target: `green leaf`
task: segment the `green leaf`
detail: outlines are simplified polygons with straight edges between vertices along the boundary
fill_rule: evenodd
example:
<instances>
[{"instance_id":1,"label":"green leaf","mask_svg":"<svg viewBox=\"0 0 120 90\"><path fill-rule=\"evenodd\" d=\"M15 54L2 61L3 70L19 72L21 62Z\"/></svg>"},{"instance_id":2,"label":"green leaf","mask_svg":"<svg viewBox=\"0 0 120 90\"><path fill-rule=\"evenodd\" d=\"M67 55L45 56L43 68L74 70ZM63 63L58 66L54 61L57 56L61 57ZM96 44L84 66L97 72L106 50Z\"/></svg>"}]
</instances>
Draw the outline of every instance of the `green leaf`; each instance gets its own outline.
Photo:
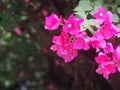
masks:
<instances>
[{"instance_id":1,"label":"green leaf","mask_svg":"<svg viewBox=\"0 0 120 90\"><path fill-rule=\"evenodd\" d=\"M80 1L76 8L74 9L75 13L76 14L85 19L88 14L92 14L91 15L94 13L96 13L94 12L98 9L97 8L102 6L102 2L104 1L99 0L101 1L97 1L91 2L88 0L80 0Z\"/></svg>"},{"instance_id":2,"label":"green leaf","mask_svg":"<svg viewBox=\"0 0 120 90\"><path fill-rule=\"evenodd\" d=\"M112 16L113 22L118 22L119 20L119 18L117 14L113 14Z\"/></svg>"},{"instance_id":3,"label":"green leaf","mask_svg":"<svg viewBox=\"0 0 120 90\"><path fill-rule=\"evenodd\" d=\"M85 10L87 10L87 11L92 9L91 4L92 3L88 0L80 0L79 4L78 5Z\"/></svg>"},{"instance_id":4,"label":"green leaf","mask_svg":"<svg viewBox=\"0 0 120 90\"><path fill-rule=\"evenodd\" d=\"M92 27L91 28L92 25L97 27L98 29L99 25L100 24L98 24L93 20L95 19L91 19L89 20L85 19L84 23L81 25L81 30L84 31L88 29L93 35L94 33L94 31Z\"/></svg>"},{"instance_id":5,"label":"green leaf","mask_svg":"<svg viewBox=\"0 0 120 90\"><path fill-rule=\"evenodd\" d=\"M92 9L91 4L92 3L88 0L80 0L80 1L77 7L74 9L76 15L77 14L81 16L79 17L86 18L87 12L88 12Z\"/></svg>"},{"instance_id":6,"label":"green leaf","mask_svg":"<svg viewBox=\"0 0 120 90\"><path fill-rule=\"evenodd\" d=\"M117 8L117 11L120 15L120 8Z\"/></svg>"},{"instance_id":7,"label":"green leaf","mask_svg":"<svg viewBox=\"0 0 120 90\"><path fill-rule=\"evenodd\" d=\"M2 37L5 39L9 39L11 37L11 33L9 32L8 32Z\"/></svg>"}]
</instances>

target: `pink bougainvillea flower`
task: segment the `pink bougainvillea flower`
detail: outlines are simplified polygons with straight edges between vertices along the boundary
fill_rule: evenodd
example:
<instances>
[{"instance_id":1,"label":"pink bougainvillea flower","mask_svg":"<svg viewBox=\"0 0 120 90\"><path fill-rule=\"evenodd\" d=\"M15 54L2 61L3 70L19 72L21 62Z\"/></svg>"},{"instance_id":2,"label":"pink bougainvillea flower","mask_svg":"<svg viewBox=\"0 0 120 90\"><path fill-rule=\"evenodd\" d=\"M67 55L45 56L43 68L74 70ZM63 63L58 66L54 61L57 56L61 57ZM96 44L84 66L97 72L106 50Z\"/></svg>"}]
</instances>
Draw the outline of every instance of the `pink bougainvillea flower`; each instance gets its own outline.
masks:
<instances>
[{"instance_id":1,"label":"pink bougainvillea flower","mask_svg":"<svg viewBox=\"0 0 120 90\"><path fill-rule=\"evenodd\" d=\"M96 12L93 16L96 18L101 18L105 15L105 11L106 12L104 8L100 7L99 7Z\"/></svg>"},{"instance_id":2,"label":"pink bougainvillea flower","mask_svg":"<svg viewBox=\"0 0 120 90\"><path fill-rule=\"evenodd\" d=\"M73 60L77 55L77 49L74 49L72 44L70 40L70 38L67 33L63 32L60 32L62 33L58 36L54 36L52 40L54 44L52 45L50 49L57 52L57 55L63 58L65 62L69 62Z\"/></svg>"},{"instance_id":3,"label":"pink bougainvillea flower","mask_svg":"<svg viewBox=\"0 0 120 90\"><path fill-rule=\"evenodd\" d=\"M95 51L98 52L100 47L101 49L102 47L102 49L106 47L106 41L98 37L94 36L90 38L90 45L97 50Z\"/></svg>"},{"instance_id":4,"label":"pink bougainvillea flower","mask_svg":"<svg viewBox=\"0 0 120 90\"><path fill-rule=\"evenodd\" d=\"M119 31L119 29L117 27L110 23L104 23L98 30L96 33L96 36L102 39L109 39L113 37L114 35L118 35Z\"/></svg>"},{"instance_id":5,"label":"pink bougainvillea flower","mask_svg":"<svg viewBox=\"0 0 120 90\"><path fill-rule=\"evenodd\" d=\"M111 15L112 17L112 13L110 11L106 12L104 8L100 7L99 7L96 12L93 16L95 17L95 21L100 24L101 24L105 21L110 22L112 22Z\"/></svg>"},{"instance_id":6,"label":"pink bougainvillea flower","mask_svg":"<svg viewBox=\"0 0 120 90\"><path fill-rule=\"evenodd\" d=\"M65 62L69 62L73 60L77 55L77 50L75 49L73 49L72 44L68 44L68 45L63 46L65 47L59 47L59 50L57 51L57 55L63 58Z\"/></svg>"},{"instance_id":7,"label":"pink bougainvillea flower","mask_svg":"<svg viewBox=\"0 0 120 90\"><path fill-rule=\"evenodd\" d=\"M113 54L113 58L116 60L120 59L120 45L118 46L117 47Z\"/></svg>"},{"instance_id":8,"label":"pink bougainvillea flower","mask_svg":"<svg viewBox=\"0 0 120 90\"><path fill-rule=\"evenodd\" d=\"M68 40L69 38L67 33L63 32L60 32L62 33L58 36L53 36L52 42L54 43L50 48L51 50L56 51L61 47L65 46L69 41Z\"/></svg>"},{"instance_id":9,"label":"pink bougainvillea flower","mask_svg":"<svg viewBox=\"0 0 120 90\"><path fill-rule=\"evenodd\" d=\"M88 39L83 36L80 36L76 38L73 43L73 48L75 49L79 49L88 50L90 48L89 43L89 39Z\"/></svg>"},{"instance_id":10,"label":"pink bougainvillea flower","mask_svg":"<svg viewBox=\"0 0 120 90\"><path fill-rule=\"evenodd\" d=\"M120 60L118 60L117 63L116 68L117 66L117 68L120 73Z\"/></svg>"},{"instance_id":11,"label":"pink bougainvillea flower","mask_svg":"<svg viewBox=\"0 0 120 90\"><path fill-rule=\"evenodd\" d=\"M65 21L65 25L63 25L63 31L67 33L70 33L72 35L77 35L80 31L80 24L84 22L84 20L82 19L77 20L73 15L74 14L70 15L69 19Z\"/></svg>"},{"instance_id":12,"label":"pink bougainvillea flower","mask_svg":"<svg viewBox=\"0 0 120 90\"><path fill-rule=\"evenodd\" d=\"M116 49L112 54L113 54L113 61L117 64L115 64L119 72L120 72L120 44Z\"/></svg>"},{"instance_id":13,"label":"pink bougainvillea flower","mask_svg":"<svg viewBox=\"0 0 120 90\"><path fill-rule=\"evenodd\" d=\"M114 52L114 51L112 43L107 43L105 48L103 49L105 53L107 53Z\"/></svg>"},{"instance_id":14,"label":"pink bougainvillea flower","mask_svg":"<svg viewBox=\"0 0 120 90\"><path fill-rule=\"evenodd\" d=\"M59 45L55 44L54 44L49 48L53 51L57 51L59 49Z\"/></svg>"},{"instance_id":15,"label":"pink bougainvillea flower","mask_svg":"<svg viewBox=\"0 0 120 90\"><path fill-rule=\"evenodd\" d=\"M53 13L51 15L45 18L45 29L50 30L54 30L58 29L60 22L61 24L61 19L59 19L57 15Z\"/></svg>"},{"instance_id":16,"label":"pink bougainvillea flower","mask_svg":"<svg viewBox=\"0 0 120 90\"><path fill-rule=\"evenodd\" d=\"M96 63L101 64L105 64L111 60L112 59L105 54L101 52L100 52L98 56L96 57L95 58Z\"/></svg>"},{"instance_id":17,"label":"pink bougainvillea flower","mask_svg":"<svg viewBox=\"0 0 120 90\"><path fill-rule=\"evenodd\" d=\"M116 71L116 70L114 66L114 62L107 62L107 63L103 65L104 64L99 64L98 68L96 70L97 73L101 75L102 73L103 75L103 77L108 80L109 78L109 74L117 72Z\"/></svg>"},{"instance_id":18,"label":"pink bougainvillea flower","mask_svg":"<svg viewBox=\"0 0 120 90\"><path fill-rule=\"evenodd\" d=\"M61 46L65 45L68 41L69 37L67 33L63 32L60 32L62 33L58 36L53 36L52 42L56 44Z\"/></svg>"},{"instance_id":19,"label":"pink bougainvillea flower","mask_svg":"<svg viewBox=\"0 0 120 90\"><path fill-rule=\"evenodd\" d=\"M111 11L109 11L107 12L106 13L103 17L105 23L106 22L112 23L112 17L111 19L112 15L112 12Z\"/></svg>"}]
</instances>

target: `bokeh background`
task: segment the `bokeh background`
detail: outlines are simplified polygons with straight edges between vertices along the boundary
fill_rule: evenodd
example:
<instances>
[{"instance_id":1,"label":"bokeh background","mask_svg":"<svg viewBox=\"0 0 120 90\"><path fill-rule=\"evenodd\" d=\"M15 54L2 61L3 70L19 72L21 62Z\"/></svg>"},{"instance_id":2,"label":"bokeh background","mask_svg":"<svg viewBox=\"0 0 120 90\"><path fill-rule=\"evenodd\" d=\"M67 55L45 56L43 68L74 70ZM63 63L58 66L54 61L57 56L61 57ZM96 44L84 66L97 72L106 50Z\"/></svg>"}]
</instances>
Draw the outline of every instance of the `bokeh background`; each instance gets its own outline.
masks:
<instances>
[{"instance_id":1,"label":"bokeh background","mask_svg":"<svg viewBox=\"0 0 120 90\"><path fill-rule=\"evenodd\" d=\"M90 50L86 52L81 50L79 53L79 55L76 59L69 63L64 63L64 60L56 55L57 54L49 49L49 48L52 44L51 40L53 35L55 34L59 34L59 30L55 31L52 32L44 29L44 25L45 23L44 21L46 16L48 16L52 13L54 13L60 16L61 15L66 18L68 18L70 14L74 13L75 8L81 0L0 0L0 90L120 90L120 73L117 73L113 75L110 75L110 79L109 80L105 80L102 76L95 73L95 69L97 68L97 64L94 61L94 57L98 55L97 54L94 49L91 48ZM93 2L96 1L100 1L103 6L114 13L114 24L118 26L120 25L120 0L84 0L87 4L87 1ZM116 44L120 43L120 39L116 39ZM89 7L83 4L83 8L87 7Z\"/></svg>"}]
</instances>

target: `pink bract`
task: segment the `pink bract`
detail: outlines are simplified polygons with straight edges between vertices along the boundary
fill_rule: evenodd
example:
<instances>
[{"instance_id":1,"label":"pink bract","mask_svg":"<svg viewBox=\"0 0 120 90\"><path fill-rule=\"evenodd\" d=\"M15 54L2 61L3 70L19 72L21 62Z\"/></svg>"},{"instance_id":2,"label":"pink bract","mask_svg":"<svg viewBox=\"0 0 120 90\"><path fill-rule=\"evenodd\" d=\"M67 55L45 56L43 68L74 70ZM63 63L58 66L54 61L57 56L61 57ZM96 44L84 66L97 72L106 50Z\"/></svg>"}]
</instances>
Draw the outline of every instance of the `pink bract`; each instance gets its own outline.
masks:
<instances>
[{"instance_id":1,"label":"pink bract","mask_svg":"<svg viewBox=\"0 0 120 90\"><path fill-rule=\"evenodd\" d=\"M117 62L117 66L116 66L119 72L120 72L120 60L118 61Z\"/></svg>"},{"instance_id":2,"label":"pink bract","mask_svg":"<svg viewBox=\"0 0 120 90\"><path fill-rule=\"evenodd\" d=\"M106 41L100 38L101 37L94 36L90 38L90 45L97 50L95 51L98 52L100 48L102 49L106 47Z\"/></svg>"},{"instance_id":3,"label":"pink bract","mask_svg":"<svg viewBox=\"0 0 120 90\"><path fill-rule=\"evenodd\" d=\"M53 13L51 15L45 18L45 29L53 31L51 30L55 30L58 29L60 22L61 24L61 19L59 19L57 15Z\"/></svg>"},{"instance_id":4,"label":"pink bract","mask_svg":"<svg viewBox=\"0 0 120 90\"><path fill-rule=\"evenodd\" d=\"M113 53L113 59L116 64L116 66L120 73L120 44Z\"/></svg>"},{"instance_id":5,"label":"pink bract","mask_svg":"<svg viewBox=\"0 0 120 90\"><path fill-rule=\"evenodd\" d=\"M107 55L103 53L98 53L100 54L96 57L95 58L96 63L101 64L105 64L111 60L111 58L107 56Z\"/></svg>"},{"instance_id":6,"label":"pink bract","mask_svg":"<svg viewBox=\"0 0 120 90\"><path fill-rule=\"evenodd\" d=\"M59 48L60 47L56 44L53 45L49 48L53 51L57 51Z\"/></svg>"},{"instance_id":7,"label":"pink bract","mask_svg":"<svg viewBox=\"0 0 120 90\"><path fill-rule=\"evenodd\" d=\"M77 55L77 50L75 48L74 50L71 44L69 44L63 47L60 47L58 51L57 50L57 55L63 58L65 62L69 62L73 60Z\"/></svg>"},{"instance_id":8,"label":"pink bract","mask_svg":"<svg viewBox=\"0 0 120 90\"><path fill-rule=\"evenodd\" d=\"M70 33L72 35L77 35L80 31L80 24L84 22L84 20L82 19L77 20L73 15L74 14L70 15L69 19L66 21L65 20L65 24L63 26L63 31L67 33Z\"/></svg>"},{"instance_id":9,"label":"pink bract","mask_svg":"<svg viewBox=\"0 0 120 90\"><path fill-rule=\"evenodd\" d=\"M104 8L100 7L99 7L96 12L93 16L96 18L102 18L104 16L105 12L106 12Z\"/></svg>"},{"instance_id":10,"label":"pink bract","mask_svg":"<svg viewBox=\"0 0 120 90\"><path fill-rule=\"evenodd\" d=\"M74 49L72 44L70 38L67 33L63 32L60 32L62 33L58 36L54 36L52 40L54 44L52 45L50 49L54 51L57 51L57 55L63 58L65 62L69 62L73 60L77 55L77 49Z\"/></svg>"},{"instance_id":11,"label":"pink bract","mask_svg":"<svg viewBox=\"0 0 120 90\"><path fill-rule=\"evenodd\" d=\"M102 39L108 39L112 38L112 37L117 35L119 33L119 29L112 24L110 23L104 23L98 30L96 33L96 36Z\"/></svg>"},{"instance_id":12,"label":"pink bract","mask_svg":"<svg viewBox=\"0 0 120 90\"><path fill-rule=\"evenodd\" d=\"M99 74L103 74L103 77L108 80L109 78L109 74L117 72L116 71L116 70L114 66L114 62L109 62L105 64L103 65L104 64L100 64L96 70L97 73Z\"/></svg>"},{"instance_id":13,"label":"pink bract","mask_svg":"<svg viewBox=\"0 0 120 90\"><path fill-rule=\"evenodd\" d=\"M74 50L75 49L80 49L87 50L90 48L89 44L89 40L83 36L81 37L79 37L74 40L73 45Z\"/></svg>"},{"instance_id":14,"label":"pink bract","mask_svg":"<svg viewBox=\"0 0 120 90\"><path fill-rule=\"evenodd\" d=\"M105 53L107 53L114 52L114 51L112 43L107 43L105 48L103 49Z\"/></svg>"},{"instance_id":15,"label":"pink bract","mask_svg":"<svg viewBox=\"0 0 120 90\"><path fill-rule=\"evenodd\" d=\"M58 45L62 46L66 44L66 43L70 41L68 41L69 37L68 34L64 32L60 32L62 33L58 36L53 36L52 42Z\"/></svg>"},{"instance_id":16,"label":"pink bract","mask_svg":"<svg viewBox=\"0 0 120 90\"><path fill-rule=\"evenodd\" d=\"M101 24L106 21L107 22L112 22L111 15L112 17L112 13L109 11L106 13L105 9L101 7L99 7L96 12L93 16L95 17L95 21L100 24Z\"/></svg>"}]
</instances>

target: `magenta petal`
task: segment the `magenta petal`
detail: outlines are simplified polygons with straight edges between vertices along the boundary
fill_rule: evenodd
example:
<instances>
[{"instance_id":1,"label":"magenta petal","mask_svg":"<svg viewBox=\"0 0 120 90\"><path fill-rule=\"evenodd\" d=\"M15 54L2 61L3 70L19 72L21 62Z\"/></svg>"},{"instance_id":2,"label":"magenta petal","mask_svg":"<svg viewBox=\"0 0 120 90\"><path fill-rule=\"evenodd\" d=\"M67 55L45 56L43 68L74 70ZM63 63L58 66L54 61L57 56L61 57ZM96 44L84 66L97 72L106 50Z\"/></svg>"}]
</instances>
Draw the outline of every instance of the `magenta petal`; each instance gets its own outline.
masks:
<instances>
[{"instance_id":1,"label":"magenta petal","mask_svg":"<svg viewBox=\"0 0 120 90\"><path fill-rule=\"evenodd\" d=\"M120 60L120 44L116 49L112 54L113 54L113 59L116 60Z\"/></svg>"},{"instance_id":2,"label":"magenta petal","mask_svg":"<svg viewBox=\"0 0 120 90\"><path fill-rule=\"evenodd\" d=\"M107 81L109 77L109 74L105 72L104 71L103 76Z\"/></svg>"},{"instance_id":3,"label":"magenta petal","mask_svg":"<svg viewBox=\"0 0 120 90\"><path fill-rule=\"evenodd\" d=\"M95 22L99 24L102 24L105 20L101 18L97 19L95 19Z\"/></svg>"},{"instance_id":4,"label":"magenta petal","mask_svg":"<svg viewBox=\"0 0 120 90\"><path fill-rule=\"evenodd\" d=\"M79 19L78 22L78 24L82 24L84 21L84 19Z\"/></svg>"},{"instance_id":5,"label":"magenta petal","mask_svg":"<svg viewBox=\"0 0 120 90\"><path fill-rule=\"evenodd\" d=\"M107 43L105 48L103 49L105 53L115 52L114 51L112 44L113 43Z\"/></svg>"},{"instance_id":6,"label":"magenta petal","mask_svg":"<svg viewBox=\"0 0 120 90\"><path fill-rule=\"evenodd\" d=\"M109 73L115 73L116 71L114 64L116 63L113 62L110 62L106 63L106 67L105 65L106 69L106 72Z\"/></svg>"},{"instance_id":7,"label":"magenta petal","mask_svg":"<svg viewBox=\"0 0 120 90\"><path fill-rule=\"evenodd\" d=\"M66 55L63 56L65 63L72 61L77 55L77 51L75 51L77 50L73 51L73 53Z\"/></svg>"},{"instance_id":8,"label":"magenta petal","mask_svg":"<svg viewBox=\"0 0 120 90\"><path fill-rule=\"evenodd\" d=\"M111 61L107 62L105 62L107 63L103 65L101 64L99 65L96 71L98 74L103 74L103 77L108 80L109 76L109 74L114 73L116 72L115 65L114 67L114 62L109 62Z\"/></svg>"},{"instance_id":9,"label":"magenta petal","mask_svg":"<svg viewBox=\"0 0 120 90\"><path fill-rule=\"evenodd\" d=\"M116 48L116 52L120 54L120 45Z\"/></svg>"},{"instance_id":10,"label":"magenta petal","mask_svg":"<svg viewBox=\"0 0 120 90\"><path fill-rule=\"evenodd\" d=\"M100 49L101 48L105 48L106 46L106 41L105 40L101 40L99 44Z\"/></svg>"},{"instance_id":11,"label":"magenta petal","mask_svg":"<svg viewBox=\"0 0 120 90\"><path fill-rule=\"evenodd\" d=\"M62 45L61 44L60 36L53 36L52 42L58 45Z\"/></svg>"},{"instance_id":12,"label":"magenta petal","mask_svg":"<svg viewBox=\"0 0 120 90\"><path fill-rule=\"evenodd\" d=\"M101 66L102 65L99 65L95 72L99 74L103 74L104 70Z\"/></svg>"},{"instance_id":13,"label":"magenta petal","mask_svg":"<svg viewBox=\"0 0 120 90\"><path fill-rule=\"evenodd\" d=\"M112 13L113 12L109 11L103 16L104 21L107 22L112 23L112 17L111 19Z\"/></svg>"},{"instance_id":14,"label":"magenta petal","mask_svg":"<svg viewBox=\"0 0 120 90\"><path fill-rule=\"evenodd\" d=\"M57 51L58 50L58 46L55 44L51 46L50 49L54 51Z\"/></svg>"},{"instance_id":15,"label":"magenta petal","mask_svg":"<svg viewBox=\"0 0 120 90\"><path fill-rule=\"evenodd\" d=\"M79 20L75 18L73 14L69 16L71 17L68 18L68 21L67 19L64 25L63 26L63 30L62 28L63 31L72 35L77 35L80 31L80 24L84 22L84 20L83 19L79 19Z\"/></svg>"},{"instance_id":16,"label":"magenta petal","mask_svg":"<svg viewBox=\"0 0 120 90\"><path fill-rule=\"evenodd\" d=\"M117 68L120 73L120 61L118 61L118 63Z\"/></svg>"},{"instance_id":17,"label":"magenta petal","mask_svg":"<svg viewBox=\"0 0 120 90\"><path fill-rule=\"evenodd\" d=\"M82 49L87 50L90 48L89 43L89 41L86 37L85 39L84 48Z\"/></svg>"},{"instance_id":18,"label":"magenta petal","mask_svg":"<svg viewBox=\"0 0 120 90\"><path fill-rule=\"evenodd\" d=\"M113 36L118 34L119 29L116 28L112 23L106 22L98 29L97 33L96 31L96 35L98 38L105 39L109 39L113 37Z\"/></svg>"},{"instance_id":19,"label":"magenta petal","mask_svg":"<svg viewBox=\"0 0 120 90\"><path fill-rule=\"evenodd\" d=\"M101 7L99 7L96 12L93 16L96 18L102 18L105 13L105 9Z\"/></svg>"},{"instance_id":20,"label":"magenta petal","mask_svg":"<svg viewBox=\"0 0 120 90\"><path fill-rule=\"evenodd\" d=\"M59 48L57 52L57 55L61 57L63 56L61 53L61 49Z\"/></svg>"},{"instance_id":21,"label":"magenta petal","mask_svg":"<svg viewBox=\"0 0 120 90\"><path fill-rule=\"evenodd\" d=\"M52 42L56 44L62 46L60 45L65 45L67 42L68 38L69 38L67 33L61 32L62 33L58 36L53 36Z\"/></svg>"},{"instance_id":22,"label":"magenta petal","mask_svg":"<svg viewBox=\"0 0 120 90\"><path fill-rule=\"evenodd\" d=\"M95 56L95 61L99 64L105 64L111 60L112 59L107 56L108 55L102 54L104 55L100 55L96 57Z\"/></svg>"},{"instance_id":23,"label":"magenta petal","mask_svg":"<svg viewBox=\"0 0 120 90\"><path fill-rule=\"evenodd\" d=\"M50 30L54 30L58 29L60 21L61 21L58 17L58 16L53 13L51 15L45 18L45 29Z\"/></svg>"},{"instance_id":24,"label":"magenta petal","mask_svg":"<svg viewBox=\"0 0 120 90\"><path fill-rule=\"evenodd\" d=\"M95 19L95 20L98 24L102 24L103 22L107 22L112 23L112 18L111 20L112 13L110 11L106 12L105 13L105 9L101 7L100 6L97 10L97 12L93 15Z\"/></svg>"},{"instance_id":25,"label":"magenta petal","mask_svg":"<svg viewBox=\"0 0 120 90\"><path fill-rule=\"evenodd\" d=\"M73 48L76 49L83 49L84 45L85 42L83 38L80 38L76 39L73 43Z\"/></svg>"}]
</instances>

